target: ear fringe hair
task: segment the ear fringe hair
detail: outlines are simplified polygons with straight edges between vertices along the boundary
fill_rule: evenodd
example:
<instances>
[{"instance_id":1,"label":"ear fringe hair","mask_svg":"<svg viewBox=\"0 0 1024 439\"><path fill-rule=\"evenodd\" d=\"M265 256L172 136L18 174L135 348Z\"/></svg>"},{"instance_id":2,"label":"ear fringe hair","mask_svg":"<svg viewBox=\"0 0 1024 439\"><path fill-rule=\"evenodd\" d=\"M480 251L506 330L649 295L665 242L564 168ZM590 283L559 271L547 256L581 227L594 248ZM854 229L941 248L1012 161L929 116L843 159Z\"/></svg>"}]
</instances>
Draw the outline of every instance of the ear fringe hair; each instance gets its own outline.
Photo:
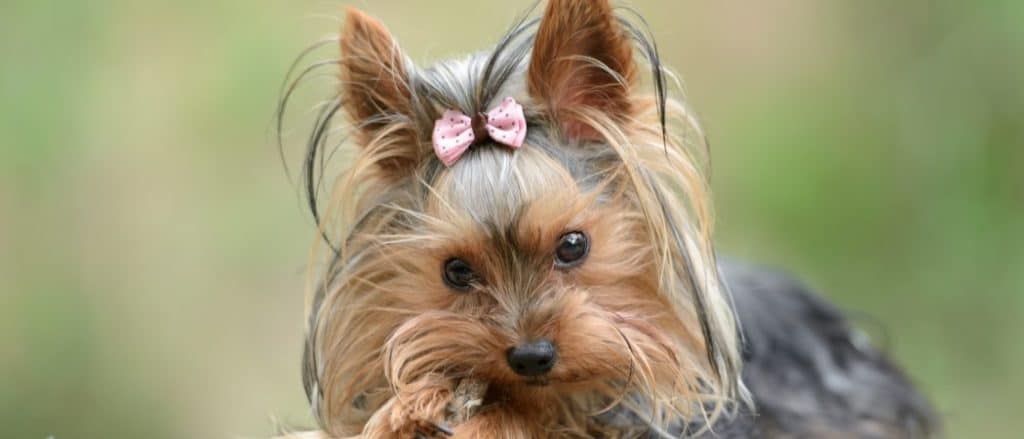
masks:
<instances>
[{"instance_id":1,"label":"ear fringe hair","mask_svg":"<svg viewBox=\"0 0 1024 439\"><path fill-rule=\"evenodd\" d=\"M639 147L652 145L630 144L630 138L620 130L600 129L615 125L597 115L577 115L583 119L589 119L591 127L602 133L609 144L628 145L633 151L619 149L619 154L635 189L640 192L649 191L654 199L640 205L649 218L660 218L657 224L651 224L653 230L664 230L669 234L654 244L663 251L663 266L675 272L661 274L682 283L681 287L692 296L703 339L706 344L707 362L713 374L708 385L713 387L710 407L699 407L702 413L712 420L722 413L732 413L742 405L751 406L752 400L740 377L741 369L740 349L743 342L731 295L720 279L712 239L713 220L709 182L710 160L709 145L698 121L682 102L669 98L669 78L676 86L676 92L682 95L682 89L675 77L661 62L659 53L646 21L632 8L618 8L628 16L620 15L619 22L631 37L651 72L649 77L662 154L657 157L649 151L634 151ZM631 121L634 129L648 127L649 117ZM676 201L683 194L681 203Z\"/></svg>"}]
</instances>

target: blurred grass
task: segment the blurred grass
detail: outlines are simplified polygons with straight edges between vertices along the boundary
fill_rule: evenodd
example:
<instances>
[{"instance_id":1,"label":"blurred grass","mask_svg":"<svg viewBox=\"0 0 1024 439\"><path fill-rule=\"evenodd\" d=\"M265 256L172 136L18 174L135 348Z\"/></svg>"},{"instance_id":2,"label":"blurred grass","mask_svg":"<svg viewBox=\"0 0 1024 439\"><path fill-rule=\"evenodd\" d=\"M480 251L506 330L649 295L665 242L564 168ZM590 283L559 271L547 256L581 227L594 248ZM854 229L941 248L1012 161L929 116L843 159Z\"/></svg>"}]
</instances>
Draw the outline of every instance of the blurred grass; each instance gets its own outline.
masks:
<instances>
[{"instance_id":1,"label":"blurred grass","mask_svg":"<svg viewBox=\"0 0 1024 439\"><path fill-rule=\"evenodd\" d=\"M288 64L305 45L334 30L341 5L333 2L99 1L9 0L0 5L0 375L0 436L13 438L204 437L266 437L275 423L310 425L299 379L303 268L312 229L280 165L269 131L276 94ZM1008 0L979 2L778 0L746 3L634 1L651 23L667 62L679 70L712 138L720 243L726 252L790 269L856 314L918 381L946 416L950 437L1016 437L1023 426L1024 344L1024 190L1024 3ZM387 22L413 57L423 61L486 47L529 1L501 4L448 0L435 2L377 1L357 4ZM330 88L330 78L321 79L320 94Z\"/></svg>"}]
</instances>

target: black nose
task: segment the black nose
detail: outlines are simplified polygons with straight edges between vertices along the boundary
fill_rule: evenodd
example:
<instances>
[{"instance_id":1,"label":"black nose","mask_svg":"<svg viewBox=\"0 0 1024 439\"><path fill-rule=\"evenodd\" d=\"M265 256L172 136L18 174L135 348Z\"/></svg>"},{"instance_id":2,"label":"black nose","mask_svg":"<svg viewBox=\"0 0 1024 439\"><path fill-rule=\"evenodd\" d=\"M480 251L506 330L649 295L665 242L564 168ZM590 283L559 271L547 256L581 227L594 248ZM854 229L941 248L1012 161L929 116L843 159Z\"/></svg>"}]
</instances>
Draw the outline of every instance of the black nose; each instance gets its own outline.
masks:
<instances>
[{"instance_id":1,"label":"black nose","mask_svg":"<svg viewBox=\"0 0 1024 439\"><path fill-rule=\"evenodd\" d=\"M553 367L557 358L557 353L555 347L547 340L542 339L510 348L507 352L507 361L512 369L518 374L522 376L531 377L541 375L550 371Z\"/></svg>"}]
</instances>

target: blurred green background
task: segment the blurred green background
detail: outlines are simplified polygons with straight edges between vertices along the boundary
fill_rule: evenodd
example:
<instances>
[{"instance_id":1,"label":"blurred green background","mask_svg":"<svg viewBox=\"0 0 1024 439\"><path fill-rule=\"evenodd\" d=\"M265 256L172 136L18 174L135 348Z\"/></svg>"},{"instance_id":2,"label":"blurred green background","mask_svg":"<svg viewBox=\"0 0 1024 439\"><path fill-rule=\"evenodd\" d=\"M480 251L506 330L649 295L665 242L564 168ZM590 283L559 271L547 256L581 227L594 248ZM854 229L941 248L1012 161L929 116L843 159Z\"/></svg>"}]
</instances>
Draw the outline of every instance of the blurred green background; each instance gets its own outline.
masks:
<instances>
[{"instance_id":1,"label":"blurred green background","mask_svg":"<svg viewBox=\"0 0 1024 439\"><path fill-rule=\"evenodd\" d=\"M272 137L272 115L280 83L290 62L307 44L335 31L343 3L333 1L121 0L90 1L4 0L0 13L0 438L172 438L267 437L278 424L311 426L299 378L304 269L313 230L295 188L285 176ZM945 416L951 438L1019 437L1024 426L1024 130L1024 2L1017 0L965 2L942 0L781 0L730 2L635 0L661 44L664 58L680 73L712 139L720 245L726 252L789 269L856 314L922 386ZM357 4L388 23L413 58L423 61L487 47L530 1L366 1ZM328 95L333 82L326 72L305 90L286 154L294 165L313 102ZM309 59L331 58L333 47Z\"/></svg>"}]
</instances>

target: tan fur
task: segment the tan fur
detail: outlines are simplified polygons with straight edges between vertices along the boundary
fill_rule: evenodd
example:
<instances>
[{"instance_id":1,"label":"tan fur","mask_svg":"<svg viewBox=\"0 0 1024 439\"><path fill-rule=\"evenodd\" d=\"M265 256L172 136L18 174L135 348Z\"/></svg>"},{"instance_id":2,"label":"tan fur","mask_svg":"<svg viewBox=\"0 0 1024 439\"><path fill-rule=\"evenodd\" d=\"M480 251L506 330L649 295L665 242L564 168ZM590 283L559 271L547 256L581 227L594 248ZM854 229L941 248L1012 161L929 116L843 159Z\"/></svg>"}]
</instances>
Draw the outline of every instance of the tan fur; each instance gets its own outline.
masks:
<instances>
[{"instance_id":1,"label":"tan fur","mask_svg":"<svg viewBox=\"0 0 1024 439\"><path fill-rule=\"evenodd\" d=\"M675 417L715 416L740 394L735 321L717 276L710 240L712 226L707 183L691 135L697 127L681 103L669 102L669 120L682 132L662 140L654 97L636 88L632 50L606 0L555 0L550 3L538 33L528 75L528 90L536 102L526 112L563 129L553 131L568 148L605 148L615 156L584 184L539 146L528 143L513 153L505 149L481 148L435 176L427 175L422 135L413 113L406 64L386 29L363 14L351 9L342 36L342 94L351 120L390 120L363 124L356 141L359 151L335 188L323 228L339 228L344 238L337 258L323 277L322 297L310 328L311 349L316 353L314 407L325 437L405 438L441 424L458 381L468 377L489 383L482 411L454 429L457 437L513 438L615 436L628 433L605 431L593 417L617 405L636 406L657 426ZM548 376L529 382L512 372L504 357L509 347L538 338L548 338L559 349L558 361ZM555 268L552 257L561 234L579 230L591 237L591 252L578 268ZM456 292L442 281L441 268L451 256L467 261L484 281L471 292ZM722 357L709 360L707 341L698 322L697 294L708 302L702 305Z\"/></svg>"},{"instance_id":2,"label":"tan fur","mask_svg":"<svg viewBox=\"0 0 1024 439\"><path fill-rule=\"evenodd\" d=\"M393 38L384 25L371 17L354 8L348 8L340 39L341 53L341 77L343 105L352 119L361 123L359 143L365 145L375 144L378 150L373 153L386 155L381 162L389 169L406 172L415 164L412 158L420 156L416 150L410 150L410 146L417 143L416 132L405 124L397 124L389 120L377 120L377 116L384 114L408 114L410 110L411 91L408 87L408 73L406 69L406 62ZM371 141L383 131L391 132L386 138L394 140L386 145Z\"/></svg>"},{"instance_id":3,"label":"tan fur","mask_svg":"<svg viewBox=\"0 0 1024 439\"><path fill-rule=\"evenodd\" d=\"M566 111L584 106L605 112L619 122L632 113L628 90L636 78L631 43L619 26L608 2L588 0L551 0L537 34L528 75L528 84L531 94L543 100L567 133L573 137L597 138L593 130Z\"/></svg>"}]
</instances>

